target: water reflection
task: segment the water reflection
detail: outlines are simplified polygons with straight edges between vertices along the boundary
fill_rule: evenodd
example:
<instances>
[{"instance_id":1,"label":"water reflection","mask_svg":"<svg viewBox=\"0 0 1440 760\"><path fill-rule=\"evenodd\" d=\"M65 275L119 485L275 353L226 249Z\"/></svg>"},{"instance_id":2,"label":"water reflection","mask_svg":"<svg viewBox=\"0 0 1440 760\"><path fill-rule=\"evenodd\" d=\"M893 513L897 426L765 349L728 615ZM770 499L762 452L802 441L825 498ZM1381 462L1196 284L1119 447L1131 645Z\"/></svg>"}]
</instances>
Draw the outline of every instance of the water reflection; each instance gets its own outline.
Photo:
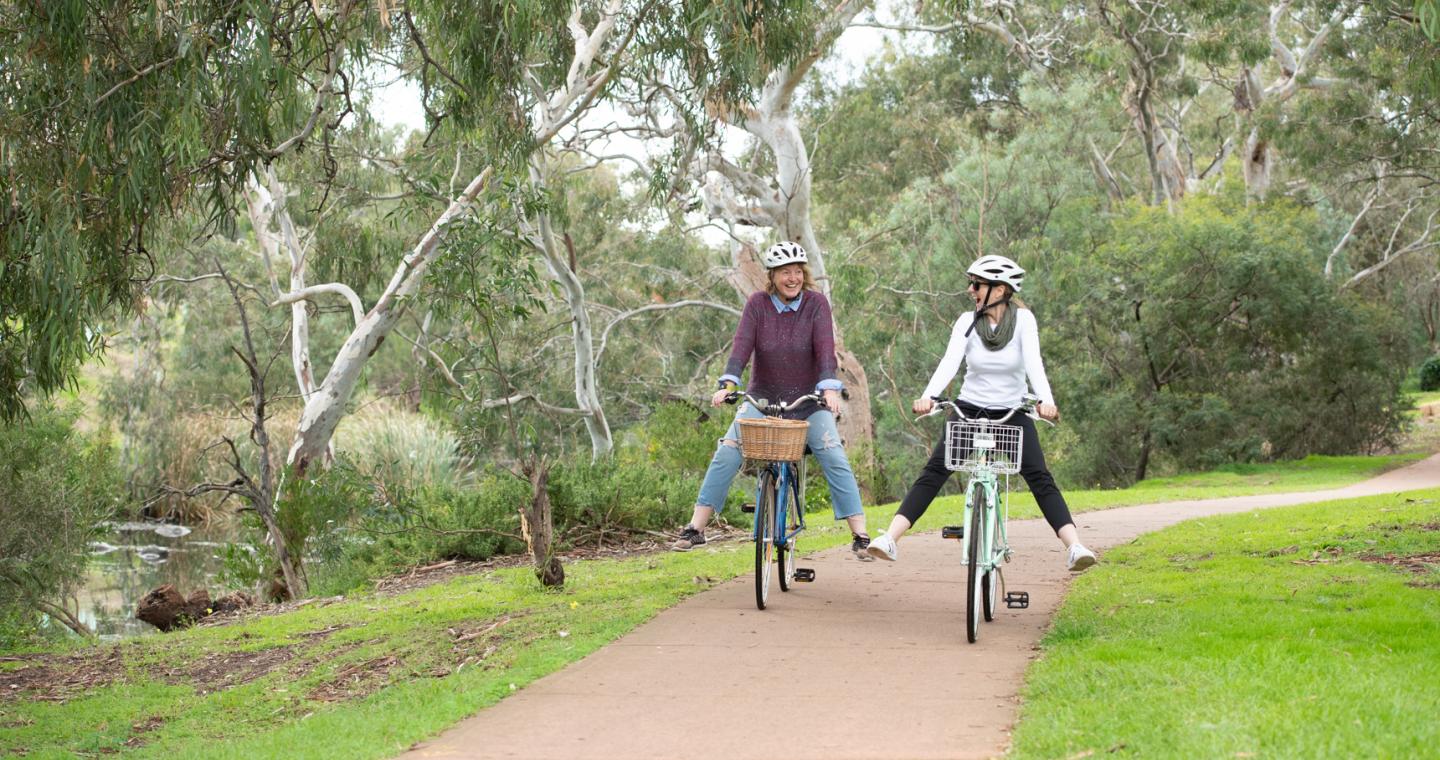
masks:
<instances>
[{"instance_id":1,"label":"water reflection","mask_svg":"<svg viewBox=\"0 0 1440 760\"><path fill-rule=\"evenodd\" d=\"M222 518L194 527L146 522L112 523L101 537L91 544L92 559L84 587L78 595L80 618L104 638L113 639L152 633L155 629L133 618L136 603L149 591L162 584L171 583L184 595L204 586L214 595L222 591L215 579L221 568L223 547L237 538L238 520Z\"/></svg>"}]
</instances>

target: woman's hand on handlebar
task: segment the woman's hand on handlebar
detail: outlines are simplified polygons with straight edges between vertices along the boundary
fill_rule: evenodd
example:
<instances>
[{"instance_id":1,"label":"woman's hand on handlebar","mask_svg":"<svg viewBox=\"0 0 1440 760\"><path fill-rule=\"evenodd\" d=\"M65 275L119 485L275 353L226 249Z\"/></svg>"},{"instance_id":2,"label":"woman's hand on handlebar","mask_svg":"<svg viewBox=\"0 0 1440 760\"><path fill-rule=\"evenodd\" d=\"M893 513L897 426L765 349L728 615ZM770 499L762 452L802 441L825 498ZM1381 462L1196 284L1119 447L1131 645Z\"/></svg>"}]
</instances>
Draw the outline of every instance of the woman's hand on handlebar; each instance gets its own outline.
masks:
<instances>
[{"instance_id":1,"label":"woman's hand on handlebar","mask_svg":"<svg viewBox=\"0 0 1440 760\"><path fill-rule=\"evenodd\" d=\"M935 404L934 400L928 397L923 397L912 401L912 411L918 415L925 415L930 413L933 409Z\"/></svg>"},{"instance_id":2,"label":"woman's hand on handlebar","mask_svg":"<svg viewBox=\"0 0 1440 760\"><path fill-rule=\"evenodd\" d=\"M727 402L730 396L735 391L732 389L719 389L712 395L711 402L712 407L718 407Z\"/></svg>"},{"instance_id":3,"label":"woman's hand on handlebar","mask_svg":"<svg viewBox=\"0 0 1440 760\"><path fill-rule=\"evenodd\" d=\"M1058 421L1060 414L1056 405L1042 402L1037 405L1036 412L1040 418L1053 423Z\"/></svg>"}]
</instances>

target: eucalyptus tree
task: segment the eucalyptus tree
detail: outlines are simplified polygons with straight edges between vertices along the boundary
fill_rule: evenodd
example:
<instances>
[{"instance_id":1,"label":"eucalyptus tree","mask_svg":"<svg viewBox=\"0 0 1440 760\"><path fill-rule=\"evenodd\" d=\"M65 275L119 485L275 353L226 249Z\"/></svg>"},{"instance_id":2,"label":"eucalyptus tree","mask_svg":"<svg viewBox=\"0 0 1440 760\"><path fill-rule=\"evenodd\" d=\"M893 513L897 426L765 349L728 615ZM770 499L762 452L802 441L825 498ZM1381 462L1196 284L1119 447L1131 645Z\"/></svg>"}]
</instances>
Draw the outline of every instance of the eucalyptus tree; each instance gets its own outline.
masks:
<instances>
[{"instance_id":1,"label":"eucalyptus tree","mask_svg":"<svg viewBox=\"0 0 1440 760\"><path fill-rule=\"evenodd\" d=\"M214 3L135 0L98 4L76 0L52 2L0 4L0 194L7 200L0 214L0 417L11 419L22 412L25 391L49 392L71 379L80 361L101 348L109 319L137 304L143 283L154 274L150 234L158 218L201 198L210 204L213 222L225 222L229 191L240 186L253 167L309 145L323 148L325 136L347 109L356 60L368 56L381 24L360 0Z\"/></svg>"},{"instance_id":2,"label":"eucalyptus tree","mask_svg":"<svg viewBox=\"0 0 1440 760\"><path fill-rule=\"evenodd\" d=\"M823 247L813 225L811 150L807 147L795 107L797 91L818 61L830 52L844 31L869 4L867 0L843 0L832 5L807 4L784 21L793 37L787 56L762 71L762 77L752 99L710 98L705 101L707 117L749 134L763 150L754 151L748 167L725 156L717 140L692 140L681 150L695 157L693 169L707 215L731 228L741 226L773 230L774 237L798 242L809 252L811 267L821 291L828 296L834 288ZM874 437L869 381L862 362L845 345L842 329L836 324L836 351L839 375L851 399L840 422L842 435L866 453ZM753 248L738 241L731 247L732 281L743 297L764 285ZM674 83L657 81L641 92L667 94L674 101Z\"/></svg>"}]
</instances>

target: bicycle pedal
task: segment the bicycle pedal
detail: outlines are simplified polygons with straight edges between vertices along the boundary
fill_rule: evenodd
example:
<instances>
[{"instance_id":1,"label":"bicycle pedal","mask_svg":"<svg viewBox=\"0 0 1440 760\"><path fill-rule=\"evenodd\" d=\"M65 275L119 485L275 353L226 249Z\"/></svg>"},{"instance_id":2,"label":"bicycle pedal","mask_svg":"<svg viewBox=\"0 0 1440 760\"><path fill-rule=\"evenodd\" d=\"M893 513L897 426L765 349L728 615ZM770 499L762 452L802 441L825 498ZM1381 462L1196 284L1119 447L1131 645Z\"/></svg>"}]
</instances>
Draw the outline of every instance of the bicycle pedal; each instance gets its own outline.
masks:
<instances>
[{"instance_id":1,"label":"bicycle pedal","mask_svg":"<svg viewBox=\"0 0 1440 760\"><path fill-rule=\"evenodd\" d=\"M1004 599L1007 608L1016 609L1026 609L1029 605L1029 599L1028 592L1020 591L1015 592L1006 592Z\"/></svg>"},{"instance_id":2,"label":"bicycle pedal","mask_svg":"<svg viewBox=\"0 0 1440 760\"><path fill-rule=\"evenodd\" d=\"M803 582L807 583L815 581L815 571L810 568L796 568L794 576L794 580L797 582Z\"/></svg>"},{"instance_id":3,"label":"bicycle pedal","mask_svg":"<svg viewBox=\"0 0 1440 760\"><path fill-rule=\"evenodd\" d=\"M746 503L742 504L740 508L742 513L749 513L753 514L756 510L756 505L752 503Z\"/></svg>"},{"instance_id":4,"label":"bicycle pedal","mask_svg":"<svg viewBox=\"0 0 1440 760\"><path fill-rule=\"evenodd\" d=\"M946 526L941 528L942 538L949 539L964 539L964 526Z\"/></svg>"}]
</instances>

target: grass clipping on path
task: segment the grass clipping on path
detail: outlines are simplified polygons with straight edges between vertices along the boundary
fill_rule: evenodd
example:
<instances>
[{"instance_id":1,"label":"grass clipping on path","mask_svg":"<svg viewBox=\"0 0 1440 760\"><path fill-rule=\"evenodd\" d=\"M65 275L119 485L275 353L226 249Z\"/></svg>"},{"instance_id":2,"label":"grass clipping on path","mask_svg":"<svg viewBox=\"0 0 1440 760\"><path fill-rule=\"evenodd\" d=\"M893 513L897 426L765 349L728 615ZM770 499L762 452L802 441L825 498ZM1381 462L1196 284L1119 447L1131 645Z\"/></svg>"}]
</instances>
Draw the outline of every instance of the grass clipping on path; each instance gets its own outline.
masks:
<instances>
[{"instance_id":1,"label":"grass clipping on path","mask_svg":"<svg viewBox=\"0 0 1440 760\"><path fill-rule=\"evenodd\" d=\"M1021 719L1014 734L1014 757L1430 757L1440 748L1440 537L1440 490L1259 511L1187 522L1109 551L1102 566L1076 580L1043 645L1044 653L1028 673Z\"/></svg>"}]
</instances>

